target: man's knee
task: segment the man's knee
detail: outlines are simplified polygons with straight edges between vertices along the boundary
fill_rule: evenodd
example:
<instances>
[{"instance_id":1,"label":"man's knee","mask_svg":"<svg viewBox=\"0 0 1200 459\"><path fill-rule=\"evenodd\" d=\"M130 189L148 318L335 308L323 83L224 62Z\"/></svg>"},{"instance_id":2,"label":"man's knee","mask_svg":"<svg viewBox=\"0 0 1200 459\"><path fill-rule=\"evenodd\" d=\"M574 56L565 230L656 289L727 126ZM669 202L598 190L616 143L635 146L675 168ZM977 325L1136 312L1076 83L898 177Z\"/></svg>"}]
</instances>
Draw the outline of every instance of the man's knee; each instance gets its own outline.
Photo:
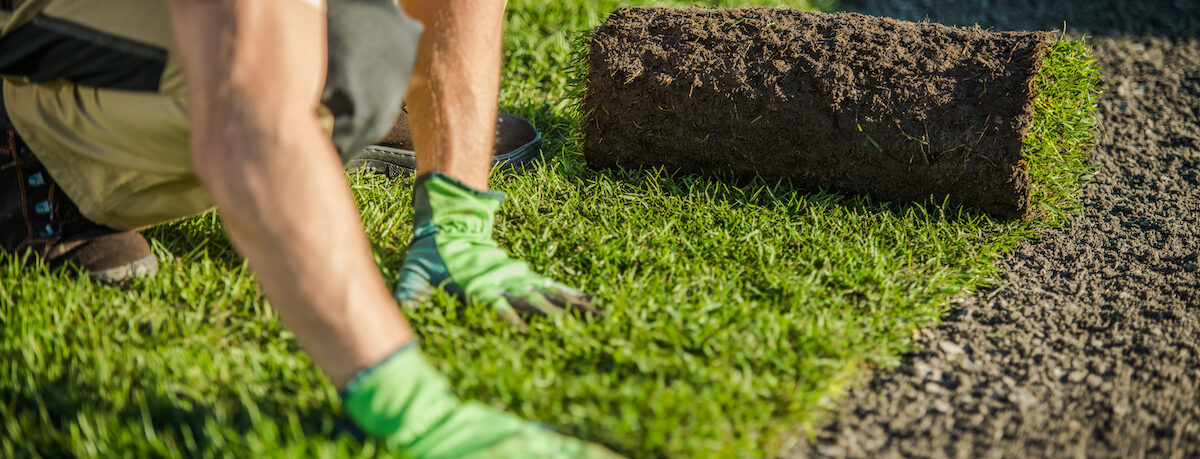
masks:
<instances>
[{"instance_id":1,"label":"man's knee","mask_svg":"<svg viewBox=\"0 0 1200 459\"><path fill-rule=\"evenodd\" d=\"M398 116L416 59L418 42L422 28L420 24L403 13L392 0L330 0L328 4L329 48L329 65L326 86L322 96L322 103L334 117L333 142L343 161L385 135Z\"/></svg>"}]
</instances>

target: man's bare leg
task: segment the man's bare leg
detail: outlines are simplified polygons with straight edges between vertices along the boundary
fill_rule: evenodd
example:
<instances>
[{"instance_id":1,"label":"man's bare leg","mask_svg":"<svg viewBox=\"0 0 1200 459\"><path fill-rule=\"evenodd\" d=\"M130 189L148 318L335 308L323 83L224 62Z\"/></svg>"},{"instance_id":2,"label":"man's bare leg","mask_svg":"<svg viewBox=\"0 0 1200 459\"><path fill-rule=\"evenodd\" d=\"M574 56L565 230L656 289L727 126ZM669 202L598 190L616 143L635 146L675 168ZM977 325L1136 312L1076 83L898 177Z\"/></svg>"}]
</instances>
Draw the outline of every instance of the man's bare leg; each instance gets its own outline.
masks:
<instances>
[{"instance_id":1,"label":"man's bare leg","mask_svg":"<svg viewBox=\"0 0 1200 459\"><path fill-rule=\"evenodd\" d=\"M396 298L403 302L422 302L433 288L442 288L470 301L486 304L510 324L524 331L525 325L517 310L537 315L560 314L569 308L596 315L590 296L539 275L522 261L512 259L492 239L493 216L503 201L503 193L486 191L493 151L499 82L504 0L400 0L404 9L425 26L407 99L419 175L414 190L414 237L396 286Z\"/></svg>"},{"instance_id":2,"label":"man's bare leg","mask_svg":"<svg viewBox=\"0 0 1200 459\"><path fill-rule=\"evenodd\" d=\"M400 0L407 13L425 25L417 61L406 100L410 116L415 151L418 157L418 175L439 170L475 189L486 190L493 147L500 79L502 24L505 2L501 0Z\"/></svg>"}]
</instances>

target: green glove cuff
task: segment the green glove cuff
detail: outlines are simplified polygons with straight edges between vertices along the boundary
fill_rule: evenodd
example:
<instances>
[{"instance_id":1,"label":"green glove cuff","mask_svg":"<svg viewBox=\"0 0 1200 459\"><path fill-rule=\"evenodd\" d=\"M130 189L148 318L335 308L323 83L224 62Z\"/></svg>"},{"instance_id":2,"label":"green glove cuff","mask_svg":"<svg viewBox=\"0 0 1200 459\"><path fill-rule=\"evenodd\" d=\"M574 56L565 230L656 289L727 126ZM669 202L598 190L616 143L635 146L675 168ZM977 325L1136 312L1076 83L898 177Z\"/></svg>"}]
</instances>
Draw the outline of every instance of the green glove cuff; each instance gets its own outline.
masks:
<instances>
[{"instance_id":1,"label":"green glove cuff","mask_svg":"<svg viewBox=\"0 0 1200 459\"><path fill-rule=\"evenodd\" d=\"M364 433L383 440L389 448L418 457L463 457L492 446L516 434L522 427L524 421L473 403L464 403L451 393L446 379L428 364L417 346L409 344L405 346L385 360L358 374L345 388L342 393L344 410Z\"/></svg>"},{"instance_id":2,"label":"green glove cuff","mask_svg":"<svg viewBox=\"0 0 1200 459\"><path fill-rule=\"evenodd\" d=\"M505 198L504 192L475 190L439 171L419 176L414 187L414 223L413 238L396 289L396 297L401 301L422 298L434 287L441 287L458 296L488 303L496 301L501 296L499 283L508 277L529 275L528 269L523 264L510 259L491 239L495 214Z\"/></svg>"},{"instance_id":3,"label":"green glove cuff","mask_svg":"<svg viewBox=\"0 0 1200 459\"><path fill-rule=\"evenodd\" d=\"M425 300L434 288L440 287L466 301L485 303L511 323L523 327L523 322L516 316L515 309L542 315L562 312L564 307L574 307L589 313L597 314L588 295L560 285L534 272L523 262L510 258L492 239L494 216L505 198L504 192L475 190L439 171L417 177L413 193L414 221L413 237L395 289L396 298L403 303Z\"/></svg>"},{"instance_id":4,"label":"green glove cuff","mask_svg":"<svg viewBox=\"0 0 1200 459\"><path fill-rule=\"evenodd\" d=\"M429 365L416 345L411 344L403 347L387 359L357 374L341 393L345 412L364 433L383 440L388 448L411 457L432 458L607 458L617 457L601 447L557 434L514 416L474 402L462 402L452 394L444 377Z\"/></svg>"},{"instance_id":5,"label":"green glove cuff","mask_svg":"<svg viewBox=\"0 0 1200 459\"><path fill-rule=\"evenodd\" d=\"M359 373L346 386L342 392L344 410L355 423L368 435L385 439L389 446L406 448L460 404L459 400L451 394L444 378L426 362L418 347L413 343L406 345L383 361Z\"/></svg>"}]
</instances>

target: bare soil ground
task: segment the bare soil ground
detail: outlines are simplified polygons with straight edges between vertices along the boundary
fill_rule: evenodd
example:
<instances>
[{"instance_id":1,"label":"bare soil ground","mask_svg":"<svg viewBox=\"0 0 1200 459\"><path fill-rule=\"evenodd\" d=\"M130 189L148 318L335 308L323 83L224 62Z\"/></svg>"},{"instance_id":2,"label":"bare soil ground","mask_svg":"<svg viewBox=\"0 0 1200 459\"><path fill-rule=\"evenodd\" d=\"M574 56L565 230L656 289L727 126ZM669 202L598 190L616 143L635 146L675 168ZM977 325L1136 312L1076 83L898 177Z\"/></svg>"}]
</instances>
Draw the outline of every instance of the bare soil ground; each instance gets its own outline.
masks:
<instances>
[{"instance_id":1,"label":"bare soil ground","mask_svg":"<svg viewBox=\"0 0 1200 459\"><path fill-rule=\"evenodd\" d=\"M1100 102L1106 136L1094 156L1095 180L1084 187L1084 209L1067 228L1015 249L1004 262L1004 272L996 286L955 305L939 328L921 332L917 343L924 351L906 355L900 368L882 372L850 394L836 419L817 433L815 441L791 451L789 457L1200 457L1200 187L1200 1L1122 1L846 0L844 8L863 13L960 25L978 24L998 30L1050 30L1066 24L1071 34L1086 33L1110 86Z\"/></svg>"}]
</instances>

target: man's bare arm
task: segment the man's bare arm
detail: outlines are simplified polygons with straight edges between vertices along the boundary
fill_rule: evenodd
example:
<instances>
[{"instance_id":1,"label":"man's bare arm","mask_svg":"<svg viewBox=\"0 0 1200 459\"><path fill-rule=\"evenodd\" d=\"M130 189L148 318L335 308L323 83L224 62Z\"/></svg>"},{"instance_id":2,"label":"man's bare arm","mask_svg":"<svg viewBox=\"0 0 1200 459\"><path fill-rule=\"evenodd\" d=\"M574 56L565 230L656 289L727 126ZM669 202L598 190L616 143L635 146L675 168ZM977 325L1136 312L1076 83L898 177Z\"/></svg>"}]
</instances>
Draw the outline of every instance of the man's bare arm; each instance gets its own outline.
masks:
<instances>
[{"instance_id":1,"label":"man's bare arm","mask_svg":"<svg viewBox=\"0 0 1200 459\"><path fill-rule=\"evenodd\" d=\"M213 197L234 243L248 261L272 304L318 366L340 387L360 370L379 361L414 338L400 313L375 265L338 157L318 122L316 108L326 66L326 18L323 10L297 0L232 0L216 1L170 0L170 15L188 85L193 156L198 178Z\"/></svg>"},{"instance_id":2,"label":"man's bare arm","mask_svg":"<svg viewBox=\"0 0 1200 459\"><path fill-rule=\"evenodd\" d=\"M404 346L414 338L395 305L369 255L369 248L333 146L319 127L315 109L325 67L325 18L323 12L297 0L171 0L170 11L189 89L193 152L198 176L218 205L233 241L250 262L269 298L306 350L338 386L344 388L343 409L365 432L381 439L387 446L419 457L556 457L609 458L615 456L603 448L550 432L537 425L478 404L463 403L451 394L446 380L424 360L417 348ZM468 133L468 146L490 137L495 110L494 91L483 89L493 95L486 134ZM434 110L462 110L470 108L451 104ZM483 179L486 185L486 156L482 157ZM451 122L458 129L469 127Z\"/></svg>"}]
</instances>

